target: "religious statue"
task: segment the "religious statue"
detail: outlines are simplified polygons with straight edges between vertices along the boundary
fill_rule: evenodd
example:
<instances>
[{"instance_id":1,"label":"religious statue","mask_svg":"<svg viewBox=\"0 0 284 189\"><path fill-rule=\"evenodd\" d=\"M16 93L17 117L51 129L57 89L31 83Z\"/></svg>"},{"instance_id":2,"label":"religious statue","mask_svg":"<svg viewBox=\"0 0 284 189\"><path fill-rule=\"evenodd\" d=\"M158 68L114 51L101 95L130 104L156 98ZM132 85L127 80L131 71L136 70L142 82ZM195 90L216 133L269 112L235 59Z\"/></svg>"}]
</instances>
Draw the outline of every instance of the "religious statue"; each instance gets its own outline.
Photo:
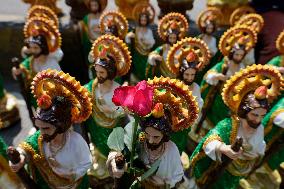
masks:
<instances>
[{"instance_id":1,"label":"religious statue","mask_svg":"<svg viewBox=\"0 0 284 189\"><path fill-rule=\"evenodd\" d=\"M153 23L155 16L155 11L152 5L144 2L145 3L140 3L135 6L133 10L133 14L137 22L137 26L136 26L134 31L130 31L126 36L125 41L131 48L131 53L133 61L132 68L132 72L134 76L134 80L139 81L146 79L145 74L148 56L148 55L155 44L155 41L152 29L150 28L150 24Z\"/></svg>"},{"instance_id":2,"label":"religious statue","mask_svg":"<svg viewBox=\"0 0 284 189\"><path fill-rule=\"evenodd\" d=\"M160 46L150 53L148 57L148 63L146 69L146 78L152 78L155 76L159 77L160 76L168 77L172 78L173 76L166 66L166 59L169 51L172 46L179 40L180 40L185 37L188 30L188 23L186 19L182 14L178 13L169 13L162 18L159 23L158 30L159 35L161 39L166 42L161 46Z\"/></svg>"},{"instance_id":3,"label":"religious statue","mask_svg":"<svg viewBox=\"0 0 284 189\"><path fill-rule=\"evenodd\" d=\"M210 129L214 127L220 121L229 116L229 109L224 103L221 96L221 92L223 87L224 82L237 72L242 69L246 67L242 62L247 52L255 45L257 38L256 33L248 28L243 26L239 26L237 27L231 28L226 31L221 38L219 42L219 48L222 53L224 57L221 62L218 63L209 70L205 74L201 83L201 93L204 100L204 105L202 111L202 115L197 126L196 133L199 133L200 129L203 128L202 132Z\"/></svg>"},{"instance_id":4,"label":"religious statue","mask_svg":"<svg viewBox=\"0 0 284 189\"><path fill-rule=\"evenodd\" d=\"M227 81L223 89L222 96L224 103L228 106L232 113L230 117L219 122L200 142L190 158L191 175L192 177L190 181L192 187L194 185L196 186L191 188L225 188L238 189L240 178L245 178L260 162L265 152L266 147L265 138L265 130L261 122L269 109L270 103L278 97L281 85L281 76L278 70L274 69L270 66L264 65L252 65L236 73Z\"/></svg>"},{"instance_id":5,"label":"religious statue","mask_svg":"<svg viewBox=\"0 0 284 189\"><path fill-rule=\"evenodd\" d=\"M139 82L136 86L120 87L116 89L112 100L117 105L121 106L128 111L130 115L134 116L134 121L130 122L125 128L115 128L109 137L108 142L109 147L114 151L109 152L107 164L110 174L115 180L118 188L128 188L132 183L132 187L143 188L187 188L187 179L185 178L179 152L175 143L170 140L171 134L175 132L179 132L191 126L197 118L198 110L198 106L187 85L179 80L161 77L156 77L152 80L144 81ZM128 167L125 165L128 161Z\"/></svg>"},{"instance_id":6,"label":"religious statue","mask_svg":"<svg viewBox=\"0 0 284 189\"><path fill-rule=\"evenodd\" d=\"M96 157L94 175L100 179L108 177L107 171L105 166L106 158L110 150L106 143L109 135L116 126L123 126L126 119L125 114L122 108L119 108L113 104L112 97L115 89L121 85L114 81L115 77L120 77L126 74L130 70L131 62L131 56L125 43L117 37L110 35L103 35L94 42L90 55L96 74L96 78L92 80L87 84L85 86L91 95L93 104L93 110L92 115L85 123L90 134L91 140L95 147L96 152L95 159Z\"/></svg>"},{"instance_id":7,"label":"religious statue","mask_svg":"<svg viewBox=\"0 0 284 189\"><path fill-rule=\"evenodd\" d=\"M209 63L211 58L211 54L209 48L203 40L196 38L187 37L189 38L185 38L173 45L168 54L166 64L168 68L175 77L179 79L185 83L189 88L198 103L199 110L201 110L203 105L203 100L201 97L200 86L195 82L196 74L204 69ZM181 136L181 132L176 133L172 136L172 140L176 143L180 151L180 152L184 151L187 145L188 137L189 130L184 130ZM190 137L194 138L194 141L198 143L198 139L193 135ZM191 131L195 131L195 124L191 127Z\"/></svg>"},{"instance_id":8,"label":"religious statue","mask_svg":"<svg viewBox=\"0 0 284 189\"><path fill-rule=\"evenodd\" d=\"M24 30L24 35L26 39L26 45L24 48L23 53L28 55L25 59L19 66L19 68L13 66L12 73L15 79L17 76L22 75L25 83L25 87L28 92L29 96L29 100L31 104L34 108L37 107L36 101L30 93L29 87L31 83L32 78L39 72L45 70L49 68L58 70L59 72L61 69L59 63L63 56L63 53L60 47L61 45L61 36L59 31L57 27L52 20L45 17L39 17L35 16L28 19L25 25Z\"/></svg>"},{"instance_id":9,"label":"religious statue","mask_svg":"<svg viewBox=\"0 0 284 189\"><path fill-rule=\"evenodd\" d=\"M42 189L55 188L73 188L84 189L88 188L88 178L86 174L92 163L91 153L87 144L82 136L71 129L72 124L81 122L87 119L90 115L92 111L92 104L87 90L83 87L72 77L68 74L54 70L48 69L37 74L34 78L31 86L32 92L37 100L38 107L35 117L35 123L39 130L34 134L28 137L25 141L20 144L18 149L20 153L20 162L17 164L10 163L11 170L16 172L26 164L28 164L31 175L38 188Z\"/></svg>"},{"instance_id":10,"label":"religious statue","mask_svg":"<svg viewBox=\"0 0 284 189\"><path fill-rule=\"evenodd\" d=\"M123 14L118 11L106 11L101 15L100 20L100 30L102 35L104 34L108 34L113 35L121 39L122 40L124 40L126 35L128 31L128 22L126 18Z\"/></svg>"},{"instance_id":11,"label":"religious statue","mask_svg":"<svg viewBox=\"0 0 284 189\"><path fill-rule=\"evenodd\" d=\"M88 55L91 49L92 44L100 35L101 37L100 24L100 17L107 5L107 0L86 0L84 1L90 12L86 15L84 17L79 23L79 26L81 35L81 39L86 62L88 59ZM88 61L86 65L89 65Z\"/></svg>"},{"instance_id":12,"label":"religious statue","mask_svg":"<svg viewBox=\"0 0 284 189\"><path fill-rule=\"evenodd\" d=\"M252 30L258 35L259 33L262 29L264 25L264 21L261 15L255 13L251 13L243 16L236 22L235 26L244 26L248 27ZM246 65L250 65L255 64L255 51L253 47L246 55L243 61L244 64Z\"/></svg>"}]
</instances>

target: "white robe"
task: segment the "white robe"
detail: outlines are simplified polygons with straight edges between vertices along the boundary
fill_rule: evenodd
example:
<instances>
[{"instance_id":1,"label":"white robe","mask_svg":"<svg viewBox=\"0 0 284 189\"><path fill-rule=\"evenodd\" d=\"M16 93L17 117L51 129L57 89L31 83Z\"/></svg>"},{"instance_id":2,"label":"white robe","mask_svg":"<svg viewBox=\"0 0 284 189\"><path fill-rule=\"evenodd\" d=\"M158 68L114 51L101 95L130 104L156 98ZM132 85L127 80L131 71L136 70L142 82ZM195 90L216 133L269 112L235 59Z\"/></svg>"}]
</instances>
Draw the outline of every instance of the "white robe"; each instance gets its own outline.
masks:
<instances>
[{"instance_id":1,"label":"white robe","mask_svg":"<svg viewBox=\"0 0 284 189\"><path fill-rule=\"evenodd\" d=\"M201 39L206 43L210 51L212 56L214 56L218 50L217 45L217 41L215 37L210 35L202 35Z\"/></svg>"},{"instance_id":2,"label":"white robe","mask_svg":"<svg viewBox=\"0 0 284 189\"><path fill-rule=\"evenodd\" d=\"M227 78L228 79L237 72L246 67L243 63L240 63L236 66L232 66L230 65L235 63L229 62L228 66L228 70L226 74ZM214 86L218 84L219 80L218 81L217 76L221 73L217 73L211 72L213 73L209 73L205 75L205 80L208 84L213 85L214 85Z\"/></svg>"},{"instance_id":3,"label":"white robe","mask_svg":"<svg viewBox=\"0 0 284 189\"><path fill-rule=\"evenodd\" d=\"M86 174L88 169L92 167L92 157L88 146L86 142L81 135L72 130L68 130L65 134L66 134L66 140L65 144L62 149L57 152L54 158L60 166L54 166L49 162L48 158L51 157L50 143L43 142L43 149L45 157L49 164L49 165L56 174L64 176L64 175L69 176L72 172L74 181L78 181L81 178ZM64 189L77 188L74 184L73 185L63 186L57 189ZM19 151L24 152L27 158L26 161L29 161L30 158L24 150L20 148Z\"/></svg>"},{"instance_id":4,"label":"white robe","mask_svg":"<svg viewBox=\"0 0 284 189\"><path fill-rule=\"evenodd\" d=\"M102 95L99 90L97 85L95 88L95 101L96 105L101 112L104 112L105 115L110 118L114 119L125 114L122 108L115 105L112 101L112 99L114 92L115 89L120 86L119 84L114 81L112 87L109 92ZM104 127L108 127L110 123L105 121L106 120L101 119L97 116L93 115L93 117L97 123L101 123L99 124L106 126ZM107 113L103 110L102 106L106 106L105 105L112 109L112 111L111 113Z\"/></svg>"},{"instance_id":5,"label":"white robe","mask_svg":"<svg viewBox=\"0 0 284 189\"><path fill-rule=\"evenodd\" d=\"M264 140L264 129L263 125L261 125L256 129L257 130L248 137L246 134L242 126L239 126L237 134L237 137L239 137L243 138L243 152L239 159L246 160L254 159L264 155L266 146L266 144ZM209 156L212 160L217 161L221 161L221 156L222 154L216 149L220 146L221 142L217 140L210 141L203 149L207 156ZM248 146L249 144L252 148L250 150L246 149L247 144ZM252 169L246 171L248 171L248 172Z\"/></svg>"},{"instance_id":6,"label":"white robe","mask_svg":"<svg viewBox=\"0 0 284 189\"><path fill-rule=\"evenodd\" d=\"M60 64L59 66L59 61L62 59L63 55L63 53L61 49L59 47L57 50L53 52L48 55L45 62L43 63L39 62L38 63L36 59L34 59L33 67L32 69L37 73L50 68L50 69L54 69L58 71L61 71Z\"/></svg>"},{"instance_id":7,"label":"white robe","mask_svg":"<svg viewBox=\"0 0 284 189\"><path fill-rule=\"evenodd\" d=\"M159 158L161 161L155 175L156 176L160 177L166 184L170 185L171 188L175 186L178 182L182 180L184 174L179 152L177 147L176 144L171 141L169 141L165 143L165 150L161 157ZM141 151L139 158L141 160L148 166L149 162L146 152L144 148L142 148Z\"/></svg>"},{"instance_id":8,"label":"white robe","mask_svg":"<svg viewBox=\"0 0 284 189\"><path fill-rule=\"evenodd\" d=\"M184 174L179 152L177 147L176 144L171 141L167 141L165 149L164 154L160 157L161 161L157 171L155 175L159 177L172 187L174 187L175 186L177 182L181 181ZM133 122L129 122L124 129L125 130L124 141L124 142L130 151L131 151L132 138L133 126ZM149 162L144 149L142 148L140 152L139 159L140 159L146 164L150 163ZM111 158L109 155L109 159ZM133 119L130 120L134 121Z\"/></svg>"},{"instance_id":9,"label":"white robe","mask_svg":"<svg viewBox=\"0 0 284 189\"><path fill-rule=\"evenodd\" d=\"M275 118L274 117L273 123L278 126L282 128L284 128L284 112L279 113Z\"/></svg>"},{"instance_id":10,"label":"white robe","mask_svg":"<svg viewBox=\"0 0 284 189\"><path fill-rule=\"evenodd\" d=\"M135 31L136 36L138 44L141 48L142 46L145 51L151 50L150 49L154 46L155 42L155 41L152 30L149 28L146 29L146 32L142 32L143 27L137 27ZM126 34L125 41L128 45L129 43L130 45L131 39L128 34L127 36Z\"/></svg>"},{"instance_id":11,"label":"white robe","mask_svg":"<svg viewBox=\"0 0 284 189\"><path fill-rule=\"evenodd\" d=\"M100 16L89 14L88 17L89 22L88 23L89 36L91 39L89 40L93 40L93 41L97 39L101 34L102 33L94 31L95 26L96 27L99 27L100 17Z\"/></svg>"},{"instance_id":12,"label":"white robe","mask_svg":"<svg viewBox=\"0 0 284 189\"><path fill-rule=\"evenodd\" d=\"M255 64L255 60L254 51L255 51L253 47L246 55L244 58L243 63L247 66L254 64Z\"/></svg>"}]
</instances>

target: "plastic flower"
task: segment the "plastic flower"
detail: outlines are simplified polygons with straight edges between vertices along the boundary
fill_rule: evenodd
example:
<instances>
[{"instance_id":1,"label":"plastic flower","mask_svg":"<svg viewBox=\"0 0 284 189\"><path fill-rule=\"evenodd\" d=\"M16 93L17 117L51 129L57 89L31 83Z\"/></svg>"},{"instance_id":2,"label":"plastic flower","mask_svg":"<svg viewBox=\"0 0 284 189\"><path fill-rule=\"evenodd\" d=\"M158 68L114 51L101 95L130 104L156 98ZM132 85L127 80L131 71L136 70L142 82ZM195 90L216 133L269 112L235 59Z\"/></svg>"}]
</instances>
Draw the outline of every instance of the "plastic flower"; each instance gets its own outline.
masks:
<instances>
[{"instance_id":1,"label":"plastic flower","mask_svg":"<svg viewBox=\"0 0 284 189\"><path fill-rule=\"evenodd\" d=\"M267 95L267 87L265 86L261 86L259 87L255 90L254 95L256 99L261 100L265 99Z\"/></svg>"},{"instance_id":2,"label":"plastic flower","mask_svg":"<svg viewBox=\"0 0 284 189\"><path fill-rule=\"evenodd\" d=\"M153 87L149 86L145 80L144 80L140 82L135 86L124 86L117 88L114 92L113 98L112 99L113 103L117 106L121 106L126 108L132 112L137 114L138 116L143 117L151 113L153 100L154 91Z\"/></svg>"},{"instance_id":3,"label":"plastic flower","mask_svg":"<svg viewBox=\"0 0 284 189\"><path fill-rule=\"evenodd\" d=\"M37 99L37 103L40 108L45 109L49 108L50 107L52 103L51 98L49 95L43 94L45 95L43 95L39 98Z\"/></svg>"},{"instance_id":4,"label":"plastic flower","mask_svg":"<svg viewBox=\"0 0 284 189\"><path fill-rule=\"evenodd\" d=\"M163 104L161 103L157 103L154 108L152 112L152 114L155 118L159 118L163 116L164 116L164 111Z\"/></svg>"}]
</instances>

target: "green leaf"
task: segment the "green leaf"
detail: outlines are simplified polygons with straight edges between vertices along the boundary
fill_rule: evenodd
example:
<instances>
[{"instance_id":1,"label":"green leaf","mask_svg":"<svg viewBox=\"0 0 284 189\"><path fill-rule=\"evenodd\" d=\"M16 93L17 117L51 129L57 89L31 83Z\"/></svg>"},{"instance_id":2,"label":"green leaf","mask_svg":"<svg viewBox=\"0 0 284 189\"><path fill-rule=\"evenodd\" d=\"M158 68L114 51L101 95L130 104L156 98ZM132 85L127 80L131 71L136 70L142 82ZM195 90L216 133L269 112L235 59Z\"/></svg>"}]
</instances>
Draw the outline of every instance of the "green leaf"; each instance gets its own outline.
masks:
<instances>
[{"instance_id":1,"label":"green leaf","mask_svg":"<svg viewBox=\"0 0 284 189\"><path fill-rule=\"evenodd\" d=\"M108 138L107 145L108 145L110 149L117 151L121 151L123 150L125 146L124 145L124 129L121 127L116 127L116 129L115 127L111 133Z\"/></svg>"}]
</instances>

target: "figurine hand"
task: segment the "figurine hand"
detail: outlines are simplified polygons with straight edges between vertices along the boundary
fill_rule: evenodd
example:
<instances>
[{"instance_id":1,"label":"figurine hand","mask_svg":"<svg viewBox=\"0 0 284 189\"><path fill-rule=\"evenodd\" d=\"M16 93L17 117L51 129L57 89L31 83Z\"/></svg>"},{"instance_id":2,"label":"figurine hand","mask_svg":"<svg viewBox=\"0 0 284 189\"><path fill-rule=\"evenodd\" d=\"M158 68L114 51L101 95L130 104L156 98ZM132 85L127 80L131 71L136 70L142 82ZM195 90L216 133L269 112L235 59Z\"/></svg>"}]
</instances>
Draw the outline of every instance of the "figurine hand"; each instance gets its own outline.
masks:
<instances>
[{"instance_id":1,"label":"figurine hand","mask_svg":"<svg viewBox=\"0 0 284 189\"><path fill-rule=\"evenodd\" d=\"M122 177L125 171L124 172L126 165L125 165L123 169L118 169L115 162L115 160L114 158L111 162L112 171L113 175L114 178L118 178Z\"/></svg>"},{"instance_id":2,"label":"figurine hand","mask_svg":"<svg viewBox=\"0 0 284 189\"><path fill-rule=\"evenodd\" d=\"M135 38L135 34L132 32L130 32L127 34L129 38Z\"/></svg>"},{"instance_id":3,"label":"figurine hand","mask_svg":"<svg viewBox=\"0 0 284 189\"><path fill-rule=\"evenodd\" d=\"M242 153L243 152L241 148L239 151L240 152L236 152L231 149L231 145L221 144L220 148L219 149L221 153L225 155L234 160L237 159L238 159L238 158Z\"/></svg>"},{"instance_id":4,"label":"figurine hand","mask_svg":"<svg viewBox=\"0 0 284 189\"><path fill-rule=\"evenodd\" d=\"M161 61L163 60L163 57L159 55L157 55L156 58L156 60Z\"/></svg>"},{"instance_id":5,"label":"figurine hand","mask_svg":"<svg viewBox=\"0 0 284 189\"><path fill-rule=\"evenodd\" d=\"M10 161L9 160L9 165L12 171L13 172L17 172L24 166L25 162L25 156L21 154L20 155L20 162L18 164L14 164Z\"/></svg>"},{"instance_id":6,"label":"figurine hand","mask_svg":"<svg viewBox=\"0 0 284 189\"><path fill-rule=\"evenodd\" d=\"M22 74L22 70L20 68L18 69L15 67L13 67L12 70L12 75L15 80L16 80L18 75Z\"/></svg>"},{"instance_id":7,"label":"figurine hand","mask_svg":"<svg viewBox=\"0 0 284 189\"><path fill-rule=\"evenodd\" d=\"M226 76L222 74L218 74L217 77L218 80L222 81L226 81L227 79L227 77Z\"/></svg>"}]
</instances>

